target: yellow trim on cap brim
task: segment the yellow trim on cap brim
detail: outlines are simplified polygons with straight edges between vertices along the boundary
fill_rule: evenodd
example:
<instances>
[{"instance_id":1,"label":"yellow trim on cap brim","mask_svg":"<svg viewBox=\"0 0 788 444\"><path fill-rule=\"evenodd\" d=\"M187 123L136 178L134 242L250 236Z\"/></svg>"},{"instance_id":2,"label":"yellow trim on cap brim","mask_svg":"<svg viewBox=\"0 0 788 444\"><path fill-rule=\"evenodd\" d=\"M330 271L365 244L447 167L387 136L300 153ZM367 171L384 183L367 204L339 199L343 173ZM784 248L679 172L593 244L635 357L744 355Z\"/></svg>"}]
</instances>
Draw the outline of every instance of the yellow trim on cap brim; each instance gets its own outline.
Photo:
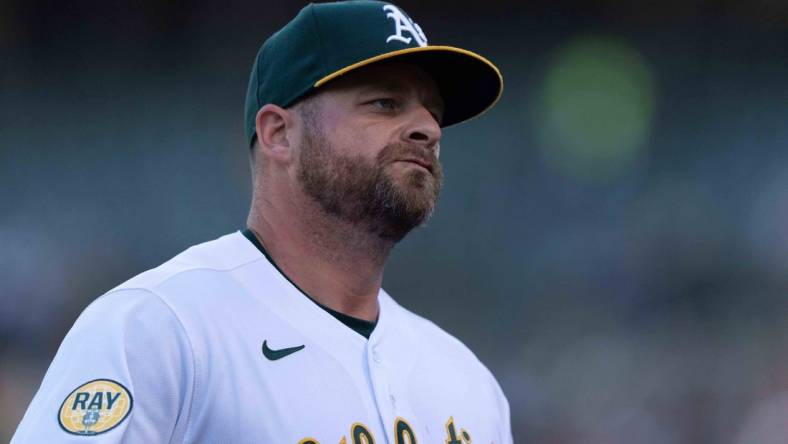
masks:
<instances>
[{"instance_id":1,"label":"yellow trim on cap brim","mask_svg":"<svg viewBox=\"0 0 788 444\"><path fill-rule=\"evenodd\" d=\"M497 96L486 108L462 122L472 119L483 114L493 107L501 97L504 87L504 83L502 75L500 71L491 61L480 55L464 49L450 46L446 46L434 45L436 46L413 47L378 55L355 63L327 75L316 82L312 87L317 88L329 81L338 77L348 72L368 65L383 60L406 54L431 51L442 51L458 53L475 59L483 63L492 69L498 77L499 81L499 90Z\"/></svg>"}]
</instances>

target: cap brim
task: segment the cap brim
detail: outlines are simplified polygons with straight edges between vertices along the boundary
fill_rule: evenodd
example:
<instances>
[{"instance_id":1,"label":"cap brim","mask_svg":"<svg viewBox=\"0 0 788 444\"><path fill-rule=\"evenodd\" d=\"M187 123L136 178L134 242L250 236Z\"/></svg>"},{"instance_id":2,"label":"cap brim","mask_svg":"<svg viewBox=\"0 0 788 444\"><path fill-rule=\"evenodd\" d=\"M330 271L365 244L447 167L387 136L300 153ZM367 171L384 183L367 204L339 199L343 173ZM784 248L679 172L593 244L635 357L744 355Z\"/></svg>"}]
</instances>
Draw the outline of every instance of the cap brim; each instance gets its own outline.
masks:
<instances>
[{"instance_id":1,"label":"cap brim","mask_svg":"<svg viewBox=\"0 0 788 444\"><path fill-rule=\"evenodd\" d=\"M484 113L498 101L503 91L503 78L498 68L490 61L478 54L459 48L448 46L426 46L404 49L383 54L355 63L334 72L318 80L313 86L317 88L329 81L349 72L377 62L394 59L411 62L419 66L435 79L444 102L445 108L441 126L445 127L468 120Z\"/></svg>"}]
</instances>

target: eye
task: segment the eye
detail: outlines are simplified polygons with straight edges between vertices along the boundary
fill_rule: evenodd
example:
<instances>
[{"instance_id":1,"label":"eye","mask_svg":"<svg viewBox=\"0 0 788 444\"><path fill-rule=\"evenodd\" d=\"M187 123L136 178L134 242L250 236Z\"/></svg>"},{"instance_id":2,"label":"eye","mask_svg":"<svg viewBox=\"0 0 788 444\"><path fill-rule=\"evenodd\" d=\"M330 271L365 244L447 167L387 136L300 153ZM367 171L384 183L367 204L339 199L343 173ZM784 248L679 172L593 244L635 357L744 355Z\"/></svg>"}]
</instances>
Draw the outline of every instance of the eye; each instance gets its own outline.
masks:
<instances>
[{"instance_id":1,"label":"eye","mask_svg":"<svg viewBox=\"0 0 788 444\"><path fill-rule=\"evenodd\" d=\"M376 99L369 102L371 104L376 107L387 110L392 110L396 109L396 101L391 98L379 98L381 99Z\"/></svg>"}]
</instances>

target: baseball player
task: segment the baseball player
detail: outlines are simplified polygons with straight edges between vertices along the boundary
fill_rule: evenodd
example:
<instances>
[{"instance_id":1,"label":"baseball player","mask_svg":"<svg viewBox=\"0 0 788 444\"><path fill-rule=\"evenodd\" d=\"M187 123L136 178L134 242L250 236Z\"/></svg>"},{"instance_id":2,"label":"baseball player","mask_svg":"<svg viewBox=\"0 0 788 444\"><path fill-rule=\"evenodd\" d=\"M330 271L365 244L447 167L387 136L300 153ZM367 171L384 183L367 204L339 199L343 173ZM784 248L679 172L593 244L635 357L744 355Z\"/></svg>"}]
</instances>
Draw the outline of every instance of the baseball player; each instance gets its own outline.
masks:
<instances>
[{"instance_id":1,"label":"baseball player","mask_svg":"<svg viewBox=\"0 0 788 444\"><path fill-rule=\"evenodd\" d=\"M502 76L489 60L460 48L428 45L424 32L398 6L374 1L311 4L264 43L253 64L244 111L253 173L253 197L246 229L191 247L169 261L114 288L87 307L66 336L11 442L16 443L220 443L321 444L512 443L508 404L494 377L463 344L427 320L401 307L381 288L384 266L393 245L430 216L440 190L442 174L438 156L442 128L472 118L494 105L502 92Z\"/></svg>"}]
</instances>

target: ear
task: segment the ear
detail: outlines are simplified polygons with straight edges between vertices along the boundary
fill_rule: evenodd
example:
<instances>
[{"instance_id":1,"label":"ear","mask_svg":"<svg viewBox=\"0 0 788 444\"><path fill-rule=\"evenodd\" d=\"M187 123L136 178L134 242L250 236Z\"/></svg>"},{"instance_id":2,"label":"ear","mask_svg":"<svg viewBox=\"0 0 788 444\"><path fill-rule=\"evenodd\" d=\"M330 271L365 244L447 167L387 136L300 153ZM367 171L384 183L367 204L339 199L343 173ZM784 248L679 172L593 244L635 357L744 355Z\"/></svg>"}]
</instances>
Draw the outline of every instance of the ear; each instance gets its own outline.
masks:
<instances>
[{"instance_id":1,"label":"ear","mask_svg":"<svg viewBox=\"0 0 788 444\"><path fill-rule=\"evenodd\" d=\"M289 111L274 104L265 104L258 112L256 116L256 134L260 148L265 158L288 163L293 156L289 139L290 134L289 132L293 127L293 117Z\"/></svg>"}]
</instances>

